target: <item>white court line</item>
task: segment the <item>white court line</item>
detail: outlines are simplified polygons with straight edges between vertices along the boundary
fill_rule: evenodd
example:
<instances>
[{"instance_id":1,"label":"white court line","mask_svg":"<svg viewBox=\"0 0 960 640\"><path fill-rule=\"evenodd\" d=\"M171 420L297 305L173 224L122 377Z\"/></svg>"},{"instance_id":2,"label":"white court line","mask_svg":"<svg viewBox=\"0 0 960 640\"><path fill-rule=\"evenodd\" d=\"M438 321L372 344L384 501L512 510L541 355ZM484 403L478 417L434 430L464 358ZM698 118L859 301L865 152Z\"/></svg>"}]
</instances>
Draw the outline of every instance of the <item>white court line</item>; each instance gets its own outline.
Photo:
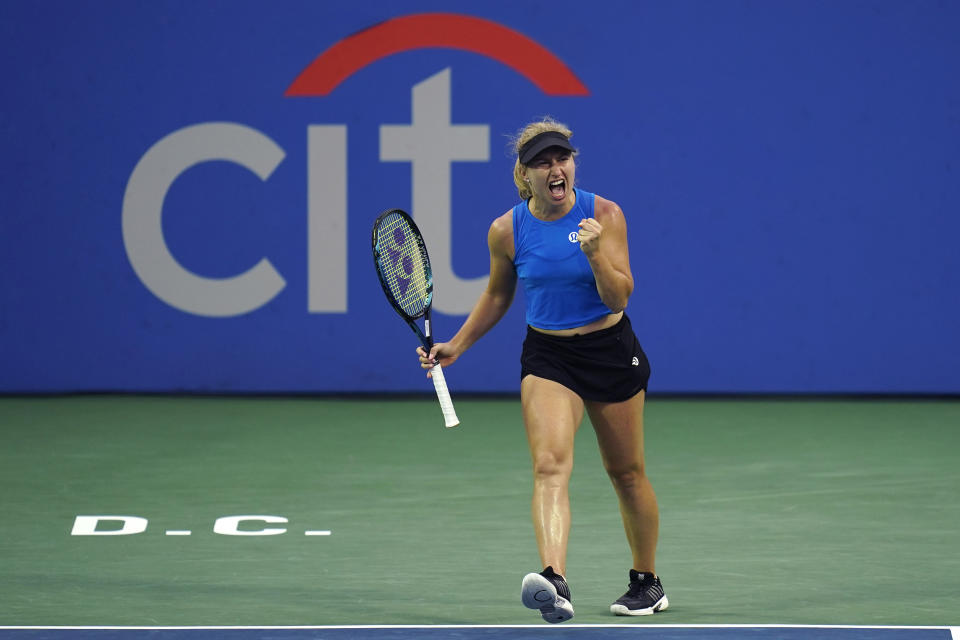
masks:
<instances>
[{"instance_id":1,"label":"white court line","mask_svg":"<svg viewBox=\"0 0 960 640\"><path fill-rule=\"evenodd\" d=\"M0 626L0 630L338 630L417 629L520 629L533 628L546 629L583 628L684 629L753 629L760 628L783 629L918 630L938 630L949 631L953 640L960 640L960 627L932 626L862 625L814 625L792 624L665 624L653 623L646 625L635 623L619 623L546 625L540 624L507 625L481 625L459 624L424 625L330 625L308 626Z\"/></svg>"}]
</instances>

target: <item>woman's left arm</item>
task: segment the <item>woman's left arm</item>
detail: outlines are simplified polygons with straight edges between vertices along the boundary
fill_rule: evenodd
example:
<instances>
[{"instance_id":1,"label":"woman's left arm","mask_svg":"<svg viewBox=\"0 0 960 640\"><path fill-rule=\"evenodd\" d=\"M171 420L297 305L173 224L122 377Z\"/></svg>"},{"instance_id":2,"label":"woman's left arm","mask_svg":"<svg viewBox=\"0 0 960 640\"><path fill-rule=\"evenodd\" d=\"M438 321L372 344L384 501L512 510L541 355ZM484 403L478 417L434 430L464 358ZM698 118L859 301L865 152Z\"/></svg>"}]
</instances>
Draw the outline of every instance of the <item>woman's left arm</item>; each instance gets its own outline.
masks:
<instances>
[{"instance_id":1,"label":"woman's left arm","mask_svg":"<svg viewBox=\"0 0 960 640\"><path fill-rule=\"evenodd\" d=\"M633 290L634 283L630 268L626 225L623 213L618 204L595 195L594 218L587 218L581 221L579 236L582 251L586 254L596 280L598 292L604 304L614 312L623 311Z\"/></svg>"}]
</instances>

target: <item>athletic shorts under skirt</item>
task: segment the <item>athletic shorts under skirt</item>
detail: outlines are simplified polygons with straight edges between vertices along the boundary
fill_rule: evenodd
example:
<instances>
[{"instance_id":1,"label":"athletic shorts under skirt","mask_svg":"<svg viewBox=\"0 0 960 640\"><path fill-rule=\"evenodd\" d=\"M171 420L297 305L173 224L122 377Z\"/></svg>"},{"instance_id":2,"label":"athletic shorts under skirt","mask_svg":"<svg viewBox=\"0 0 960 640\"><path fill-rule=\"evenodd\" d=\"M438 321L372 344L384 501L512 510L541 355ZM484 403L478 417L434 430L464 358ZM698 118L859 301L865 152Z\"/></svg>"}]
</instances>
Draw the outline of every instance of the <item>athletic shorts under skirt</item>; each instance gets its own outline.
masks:
<instances>
[{"instance_id":1,"label":"athletic shorts under skirt","mask_svg":"<svg viewBox=\"0 0 960 640\"><path fill-rule=\"evenodd\" d=\"M621 320L614 326L587 334L565 337L543 334L528 326L521 357L521 380L529 374L558 382L576 393L585 400L608 402L619 402L627 400L646 388L650 374L649 363L625 313Z\"/></svg>"}]
</instances>

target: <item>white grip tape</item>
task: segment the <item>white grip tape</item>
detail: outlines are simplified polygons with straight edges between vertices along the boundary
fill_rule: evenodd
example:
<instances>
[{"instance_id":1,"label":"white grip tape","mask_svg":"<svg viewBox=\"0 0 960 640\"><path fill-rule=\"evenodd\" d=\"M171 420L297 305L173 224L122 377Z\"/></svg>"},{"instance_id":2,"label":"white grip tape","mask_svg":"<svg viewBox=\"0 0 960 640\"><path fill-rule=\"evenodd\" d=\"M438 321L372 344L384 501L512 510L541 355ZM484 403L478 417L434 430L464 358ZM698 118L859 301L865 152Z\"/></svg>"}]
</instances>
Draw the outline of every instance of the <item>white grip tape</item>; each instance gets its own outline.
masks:
<instances>
[{"instance_id":1,"label":"white grip tape","mask_svg":"<svg viewBox=\"0 0 960 640\"><path fill-rule=\"evenodd\" d=\"M446 428L456 427L459 423L459 420L455 412L451 398L442 371L441 366L438 364L431 369L431 375L439 401L443 415Z\"/></svg>"}]
</instances>

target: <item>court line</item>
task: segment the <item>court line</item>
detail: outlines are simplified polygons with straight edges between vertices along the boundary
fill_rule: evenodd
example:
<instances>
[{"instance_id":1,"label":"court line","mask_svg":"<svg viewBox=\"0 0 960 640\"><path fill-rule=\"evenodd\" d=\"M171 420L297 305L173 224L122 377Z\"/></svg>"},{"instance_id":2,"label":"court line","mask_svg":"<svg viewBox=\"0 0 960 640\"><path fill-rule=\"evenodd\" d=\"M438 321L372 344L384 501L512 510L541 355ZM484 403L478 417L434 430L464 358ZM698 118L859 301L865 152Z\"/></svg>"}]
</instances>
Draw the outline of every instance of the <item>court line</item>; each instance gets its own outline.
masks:
<instances>
[{"instance_id":1,"label":"court line","mask_svg":"<svg viewBox=\"0 0 960 640\"><path fill-rule=\"evenodd\" d=\"M786 624L665 624L654 623L649 625L633 623L601 623L599 624L568 624L547 626L543 624L504 625L494 624L384 625L361 625L243 626L0 626L0 630L351 630L406 629L475 629L580 628L636 628L679 629L838 629L861 630L900 630L949 631L954 640L960 640L960 626L884 625L820 625Z\"/></svg>"}]
</instances>

